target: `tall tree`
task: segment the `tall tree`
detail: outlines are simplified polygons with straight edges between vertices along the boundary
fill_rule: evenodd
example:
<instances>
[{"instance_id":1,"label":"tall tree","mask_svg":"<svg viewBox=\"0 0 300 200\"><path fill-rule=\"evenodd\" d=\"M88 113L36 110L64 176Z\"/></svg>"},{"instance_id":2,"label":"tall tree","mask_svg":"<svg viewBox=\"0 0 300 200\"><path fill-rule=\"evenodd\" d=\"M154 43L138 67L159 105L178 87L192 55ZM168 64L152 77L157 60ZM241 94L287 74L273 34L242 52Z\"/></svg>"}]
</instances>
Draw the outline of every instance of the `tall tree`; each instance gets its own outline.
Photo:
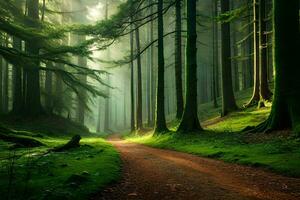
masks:
<instances>
[{"instance_id":1,"label":"tall tree","mask_svg":"<svg viewBox=\"0 0 300 200\"><path fill-rule=\"evenodd\" d=\"M9 99L8 95L9 85L8 86L9 82L9 65L8 61L5 61L3 67L3 72L2 70L3 76L2 81L3 99L2 103L3 108L2 109L4 113L8 113L8 103ZM6 34L5 39L5 46L8 47L9 43L9 36L10 35Z\"/></svg>"},{"instance_id":2,"label":"tall tree","mask_svg":"<svg viewBox=\"0 0 300 200\"><path fill-rule=\"evenodd\" d=\"M274 98L270 115L266 122L265 122L252 131L259 132L263 131L268 132L274 130L281 130L291 128L297 133L300 133L300 91L299 87L300 85L299 50L300 43L299 20L299 0L293 0L289 1L283 0L273 0L273 50L274 54L273 55L275 71L275 83Z\"/></svg>"},{"instance_id":3,"label":"tall tree","mask_svg":"<svg viewBox=\"0 0 300 200\"><path fill-rule=\"evenodd\" d=\"M250 100L245 106L245 107L249 107L250 106L255 105L259 102L260 98L260 93L259 88L260 90L260 86L259 63L260 65L259 60L259 7L258 0L253 0L253 49L254 47L253 56L253 69L254 69L253 73L254 77L253 82L254 80L253 92L252 96Z\"/></svg>"},{"instance_id":4,"label":"tall tree","mask_svg":"<svg viewBox=\"0 0 300 200\"><path fill-rule=\"evenodd\" d=\"M138 26L136 23L135 30L135 40L136 44L137 62L137 107L136 112L137 112L136 116L137 124L137 128L138 130L143 129L143 118L142 107L143 109L142 100L142 71L140 49L140 35Z\"/></svg>"},{"instance_id":5,"label":"tall tree","mask_svg":"<svg viewBox=\"0 0 300 200\"><path fill-rule=\"evenodd\" d=\"M1 55L0 57L0 114L3 114L3 106L2 108L3 101L2 96L3 98L2 82L3 73L1 72L3 71L2 68L3 70L4 59ZM3 45L3 35L0 31L0 44Z\"/></svg>"},{"instance_id":6,"label":"tall tree","mask_svg":"<svg viewBox=\"0 0 300 200\"><path fill-rule=\"evenodd\" d=\"M157 28L158 34L158 60L157 81L157 85L156 102L156 106L155 127L155 133L160 133L164 132L168 130L166 125L165 112L165 85L164 76L165 76L164 72L165 68L164 59L164 41L163 37L164 33L163 12L163 0L158 0L157 7L157 18L158 30Z\"/></svg>"},{"instance_id":7,"label":"tall tree","mask_svg":"<svg viewBox=\"0 0 300 200\"><path fill-rule=\"evenodd\" d=\"M185 132L202 130L202 126L201 128L198 117L197 94L197 37L196 22L197 24L196 17L197 16L196 9L196 0L186 0L187 24L187 32L186 47L185 76L186 74L185 81L185 105L182 118L179 126L177 131L181 131Z\"/></svg>"},{"instance_id":8,"label":"tall tree","mask_svg":"<svg viewBox=\"0 0 300 200\"><path fill-rule=\"evenodd\" d=\"M134 51L133 46L134 46L133 31L131 31L130 36L130 54L131 58L130 65L130 89L131 107L131 132L135 131L135 109L134 92L134 65L133 60L134 54L133 56Z\"/></svg>"},{"instance_id":9,"label":"tall tree","mask_svg":"<svg viewBox=\"0 0 300 200\"><path fill-rule=\"evenodd\" d=\"M232 80L231 59L231 50L230 29L230 22L223 22L221 26L221 39L222 43L221 47L222 59L222 111L221 116L225 116L230 112L238 109L237 105L236 104L234 95L233 90ZM224 13L228 12L230 7L229 2L229 0L222 0L221 3L221 12Z\"/></svg>"},{"instance_id":10,"label":"tall tree","mask_svg":"<svg viewBox=\"0 0 300 200\"><path fill-rule=\"evenodd\" d=\"M213 104L216 109L218 106L217 99L219 87L218 80L219 74L218 70L219 66L219 48L218 41L219 43L218 36L218 26L216 18L218 15L218 0L214 0L212 4L212 17L213 15L212 23L213 33L212 42L213 50L213 54L212 69L213 67L212 74L212 92Z\"/></svg>"},{"instance_id":11,"label":"tall tree","mask_svg":"<svg viewBox=\"0 0 300 200\"><path fill-rule=\"evenodd\" d=\"M105 101L105 109L104 126L104 131L109 132L110 132L110 117L111 119L110 110L110 98L106 98ZM109 19L108 18L109 5L108 0L106 0L105 3L105 20ZM107 80L107 84L110 85L110 76L108 73L106 79ZM108 86L106 91L108 96L110 96L110 89ZM107 50L107 56L109 59L110 55L109 49L107 49Z\"/></svg>"},{"instance_id":12,"label":"tall tree","mask_svg":"<svg viewBox=\"0 0 300 200\"><path fill-rule=\"evenodd\" d=\"M181 119L183 112L183 98L182 79L182 39L181 41L182 36L181 31L182 33L182 24L181 20L182 16L181 11L181 7L182 0L176 0L175 3L175 9L176 17L175 15L176 20L175 24L175 72L176 92L176 117L177 119Z\"/></svg>"},{"instance_id":13,"label":"tall tree","mask_svg":"<svg viewBox=\"0 0 300 200\"><path fill-rule=\"evenodd\" d=\"M33 61L31 65L33 66L28 66L25 71L25 76L26 80L25 91L24 114L34 116L41 114L43 111L41 104L40 95L40 88L39 71L38 66L39 68L39 62L37 61ZM33 20L29 21L28 22L28 26L31 27L38 27L37 22L38 19L39 21L39 0L27 0L27 9L28 17ZM26 51L30 54L34 55L38 55L39 54L39 50L37 46L37 42L33 40L26 43Z\"/></svg>"},{"instance_id":14,"label":"tall tree","mask_svg":"<svg viewBox=\"0 0 300 200\"><path fill-rule=\"evenodd\" d=\"M260 106L264 106L264 101L269 101L271 98L272 94L269 88L268 83L268 72L267 51L267 36L266 31L267 33L266 14L266 0L260 0L259 5L259 66L260 72L259 70L260 80Z\"/></svg>"},{"instance_id":15,"label":"tall tree","mask_svg":"<svg viewBox=\"0 0 300 200\"><path fill-rule=\"evenodd\" d=\"M77 113L77 117L78 121L80 124L84 124L85 122L85 112L87 97L86 91L84 90L79 90L78 97ZM87 67L87 59L84 57L80 57L82 56L78 57L78 65L82 67ZM87 76L85 75L80 75L80 80L82 83L86 83L87 81ZM83 42L86 38L85 36L78 36L78 41Z\"/></svg>"},{"instance_id":16,"label":"tall tree","mask_svg":"<svg viewBox=\"0 0 300 200\"><path fill-rule=\"evenodd\" d=\"M152 115L153 111L152 107L153 109L152 103L153 105L152 98L152 85L153 79L152 81L153 75L153 55L152 48L150 48L147 52L147 77L146 88L147 92L146 96L147 104L147 122L148 126L152 126L153 119ZM147 30L147 39L148 43L151 43L153 39L153 27L152 20L151 23L148 23ZM148 6L150 6L149 13L147 14L151 15L153 12L153 8L152 2L154 0L148 0Z\"/></svg>"},{"instance_id":17,"label":"tall tree","mask_svg":"<svg viewBox=\"0 0 300 200\"><path fill-rule=\"evenodd\" d=\"M22 83L22 71L21 66L14 65L12 69L13 82L12 109L12 113L16 114L20 113L21 110L23 105ZM13 39L13 48L14 48L21 51L22 49L22 40L14 36ZM22 10L22 1L15 1L15 6L21 10Z\"/></svg>"}]
</instances>

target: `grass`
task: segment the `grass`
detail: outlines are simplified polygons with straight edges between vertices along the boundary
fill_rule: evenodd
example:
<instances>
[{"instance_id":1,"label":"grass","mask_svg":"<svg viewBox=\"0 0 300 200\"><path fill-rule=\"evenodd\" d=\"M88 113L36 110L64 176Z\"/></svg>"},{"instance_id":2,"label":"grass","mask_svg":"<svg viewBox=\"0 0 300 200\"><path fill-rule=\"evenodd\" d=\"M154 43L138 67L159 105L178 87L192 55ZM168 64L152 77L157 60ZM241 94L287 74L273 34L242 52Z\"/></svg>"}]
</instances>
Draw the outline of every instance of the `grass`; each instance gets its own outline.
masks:
<instances>
[{"instance_id":1,"label":"grass","mask_svg":"<svg viewBox=\"0 0 300 200\"><path fill-rule=\"evenodd\" d=\"M202 125L205 127L206 131L199 133L180 133L170 132L166 134L158 136L154 136L151 132L141 135L128 135L124 137L129 141L147 145L158 148L169 149L222 160L228 162L236 163L253 166L266 168L275 172L289 176L300 177L300 140L290 136L285 132L267 135L263 134L246 135L240 132L244 128L248 126L255 126L264 121L268 116L270 111L270 107L259 109L255 108L251 108L241 111L235 112L224 118L218 117L219 109L213 109L211 103L200 105L202 112ZM237 94L237 96L239 106L247 102L251 95L251 90ZM176 122L169 123L170 130L174 130L176 126Z\"/></svg>"},{"instance_id":2,"label":"grass","mask_svg":"<svg viewBox=\"0 0 300 200\"><path fill-rule=\"evenodd\" d=\"M237 133L229 133L224 132L222 133L206 131L202 133L186 134L170 133L159 136L154 136L150 133L143 136L126 136L128 141L147 145L152 147L173 150L222 160L228 162L236 163L258 167L263 167L278 173L290 176L300 177L300 140L291 138L279 137L263 138L257 137L245 137L244 135Z\"/></svg>"},{"instance_id":3,"label":"grass","mask_svg":"<svg viewBox=\"0 0 300 200\"><path fill-rule=\"evenodd\" d=\"M103 139L94 135L83 137L80 147L64 152L58 153L52 152L43 156L43 154L52 148L66 143L71 137L71 132L63 133L59 137L57 132L53 135L49 134L45 135L39 128L39 132L29 132L31 131L20 132L20 134L34 138L47 145L42 147L32 148L25 148L11 149L13 144L0 141L0 189L1 199L54 199L52 200L62 199L66 200L70 199L74 200L87 199L94 193L101 191L101 188L117 180L120 176L120 161L118 152L108 143Z\"/></svg>"}]
</instances>

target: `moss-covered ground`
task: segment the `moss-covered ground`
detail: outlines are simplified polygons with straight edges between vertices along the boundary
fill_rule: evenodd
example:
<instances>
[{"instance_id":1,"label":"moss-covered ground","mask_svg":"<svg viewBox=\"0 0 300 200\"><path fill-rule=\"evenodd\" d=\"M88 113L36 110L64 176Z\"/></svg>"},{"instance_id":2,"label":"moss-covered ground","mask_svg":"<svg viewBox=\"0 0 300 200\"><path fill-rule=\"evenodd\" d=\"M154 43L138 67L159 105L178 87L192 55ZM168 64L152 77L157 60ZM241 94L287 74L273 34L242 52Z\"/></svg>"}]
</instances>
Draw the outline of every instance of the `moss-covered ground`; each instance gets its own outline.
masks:
<instances>
[{"instance_id":1,"label":"moss-covered ground","mask_svg":"<svg viewBox=\"0 0 300 200\"><path fill-rule=\"evenodd\" d=\"M20 132L19 134L30 138L34 138L45 144L45 146L33 148L20 148L14 149L12 143L0 141L0 189L1 199L51 199L55 200L60 199L86 199L94 193L98 192L106 185L117 180L120 175L120 163L119 156L116 150L102 138L86 133L82 134L81 146L64 152L56 152L46 153L52 148L65 144L72 137L72 130L77 129L71 124L72 129L61 133L61 136L54 126L55 133L50 133L44 134L40 128L38 132L29 132L27 127L25 132Z\"/></svg>"}]
</instances>

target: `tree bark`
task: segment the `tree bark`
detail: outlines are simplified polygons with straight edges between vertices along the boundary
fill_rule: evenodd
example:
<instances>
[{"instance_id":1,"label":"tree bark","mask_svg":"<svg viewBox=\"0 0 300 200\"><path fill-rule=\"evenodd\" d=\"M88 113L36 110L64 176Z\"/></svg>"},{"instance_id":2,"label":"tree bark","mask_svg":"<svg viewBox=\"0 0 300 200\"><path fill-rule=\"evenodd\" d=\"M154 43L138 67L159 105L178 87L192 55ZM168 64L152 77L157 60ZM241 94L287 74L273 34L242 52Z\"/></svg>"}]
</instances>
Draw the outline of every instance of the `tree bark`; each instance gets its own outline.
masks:
<instances>
[{"instance_id":1,"label":"tree bark","mask_svg":"<svg viewBox=\"0 0 300 200\"><path fill-rule=\"evenodd\" d=\"M32 66L24 70L26 74L26 87L24 107L24 114L28 116L36 116L43 113L43 110L41 105L40 94L40 88L39 71L38 66L39 68L39 63L37 60L35 63L34 61L34 66ZM39 0L27 0L28 12L28 17L34 20L39 20ZM39 50L37 46L35 41L31 41L26 43L26 51L30 54L37 55L39 54ZM28 21L28 26L31 27L35 27L38 25L33 21L29 22Z\"/></svg>"},{"instance_id":2,"label":"tree bark","mask_svg":"<svg viewBox=\"0 0 300 200\"><path fill-rule=\"evenodd\" d=\"M274 98L270 115L266 122L263 123L249 132L269 132L275 130L293 129L293 131L299 134L300 132L300 92L299 88L300 84L299 52L300 41L299 26L299 0L293 0L289 1L283 0L273 0L274 9L273 10L273 49L274 55L273 55L275 70L275 85Z\"/></svg>"},{"instance_id":3,"label":"tree bark","mask_svg":"<svg viewBox=\"0 0 300 200\"><path fill-rule=\"evenodd\" d=\"M157 134L167 131L168 131L166 124L165 113L165 90L164 85L165 87L164 74L164 45L163 36L164 32L163 15L163 0L158 0L157 8L157 12L158 36L158 62L157 79L157 83L156 104L156 111L155 124L155 128L154 132Z\"/></svg>"},{"instance_id":4,"label":"tree bark","mask_svg":"<svg viewBox=\"0 0 300 200\"><path fill-rule=\"evenodd\" d=\"M12 113L14 114L18 114L21 112L23 105L22 83L22 70L21 66L16 66L15 64L12 68L12 86L13 84L12 89ZM21 51L22 51L22 40L14 36L13 39L13 48L18 50ZM16 1L16 7L22 10L22 1Z\"/></svg>"},{"instance_id":5,"label":"tree bark","mask_svg":"<svg viewBox=\"0 0 300 200\"><path fill-rule=\"evenodd\" d=\"M109 97L105 99L105 110L104 125L104 131L106 132L110 132L110 100L109 95L110 97L110 88L107 88L107 92L106 90L108 96ZM107 84L111 85L110 84L110 77L108 74L106 78L107 82Z\"/></svg>"},{"instance_id":6,"label":"tree bark","mask_svg":"<svg viewBox=\"0 0 300 200\"><path fill-rule=\"evenodd\" d=\"M53 81L53 72L49 71L46 71L45 89L46 94L45 101L45 108L48 113L52 114L53 110L53 89L52 85ZM50 68L53 67L53 63L49 62L50 63L47 63L46 67Z\"/></svg>"},{"instance_id":7,"label":"tree bark","mask_svg":"<svg viewBox=\"0 0 300 200\"><path fill-rule=\"evenodd\" d=\"M85 111L87 99L87 95L85 90L83 89L81 90L79 90L78 100L77 111L77 118L79 123L83 125L84 125L85 121ZM87 67L87 58L80 56L78 58L78 65L82 67ZM87 76L85 75L79 75L80 80L82 83L86 83L87 81ZM86 40L86 37L84 36L78 36L78 42L82 42Z\"/></svg>"},{"instance_id":8,"label":"tree bark","mask_svg":"<svg viewBox=\"0 0 300 200\"><path fill-rule=\"evenodd\" d=\"M186 60L185 69L186 67L185 73L186 77L185 78L185 89L186 87L185 96L185 106L182 118L179 126L177 131L185 133L203 130L200 125L198 117L197 93L197 42L196 19L196 0L187 0L186 10L187 12L187 29L186 52Z\"/></svg>"},{"instance_id":9,"label":"tree bark","mask_svg":"<svg viewBox=\"0 0 300 200\"><path fill-rule=\"evenodd\" d=\"M266 16L265 12L266 0L260 0L259 7L259 56L260 56L259 60L260 74L260 104L265 104L262 102L268 101L271 99L272 95L268 85L268 75L267 50L267 39L266 30L267 32L266 26L266 22L265 20Z\"/></svg>"},{"instance_id":10,"label":"tree bark","mask_svg":"<svg viewBox=\"0 0 300 200\"><path fill-rule=\"evenodd\" d=\"M213 15L212 24L213 30L212 44L213 48L212 73L212 96L214 108L216 108L218 107L217 98L218 88L217 90L218 84L218 76L217 72L218 64L218 38L217 23L215 18L217 17L217 0L213 0L215 1L212 4L212 17Z\"/></svg>"},{"instance_id":11,"label":"tree bark","mask_svg":"<svg viewBox=\"0 0 300 200\"><path fill-rule=\"evenodd\" d=\"M255 105L257 105L260 99L260 77L259 70L260 72L259 51L259 11L258 0L253 0L253 42L254 50L253 55L254 62L253 60L254 68L253 66L254 72L253 71L254 78L253 91L251 99L249 101L244 107L249 107Z\"/></svg>"},{"instance_id":12,"label":"tree bark","mask_svg":"<svg viewBox=\"0 0 300 200\"><path fill-rule=\"evenodd\" d=\"M222 111L221 116L226 116L229 112L237 110L238 108L236 104L234 95L233 91L231 65L231 52L230 31L230 24L228 23L223 23L221 26L221 36L222 44L221 48L222 56ZM229 9L229 0L222 0L221 3L221 13L225 13L230 10Z\"/></svg>"},{"instance_id":13,"label":"tree bark","mask_svg":"<svg viewBox=\"0 0 300 200\"><path fill-rule=\"evenodd\" d=\"M135 131L135 108L134 93L135 95L134 88L134 69L133 56L134 58L133 51L134 45L133 36L133 32L131 32L130 35L130 55L131 59L130 66L130 86L131 108L131 132Z\"/></svg>"},{"instance_id":14,"label":"tree bark","mask_svg":"<svg viewBox=\"0 0 300 200\"><path fill-rule=\"evenodd\" d=\"M142 100L142 72L141 65L140 46L140 38L139 29L136 24L135 31L136 42L137 64L137 111L136 117L137 123L137 129L139 130L143 129L143 118L142 107L143 109Z\"/></svg>"},{"instance_id":15,"label":"tree bark","mask_svg":"<svg viewBox=\"0 0 300 200\"><path fill-rule=\"evenodd\" d=\"M22 71L21 66L18 66L14 65L13 68L13 93L13 97L12 102L13 100L12 107L12 113L17 114L18 114L21 112L23 104L22 84ZM13 48L20 50L22 49L22 46L21 41L19 38L13 37Z\"/></svg>"},{"instance_id":16,"label":"tree bark","mask_svg":"<svg viewBox=\"0 0 300 200\"><path fill-rule=\"evenodd\" d=\"M2 79L3 75L2 71L3 73L3 66L4 60L2 56L0 56L0 114L3 114L3 106L2 108L3 103L2 99L3 95L2 84L3 80ZM2 43L1 39L0 42L1 43Z\"/></svg>"},{"instance_id":17,"label":"tree bark","mask_svg":"<svg viewBox=\"0 0 300 200\"><path fill-rule=\"evenodd\" d=\"M182 80L182 46L181 33L182 29L181 20L182 17L181 12L181 0L176 0L175 4L176 14L176 18L175 37L175 70L176 90L176 100L177 104L176 109L177 107L176 113L176 117L177 119L181 119L183 112L183 99Z\"/></svg>"},{"instance_id":18,"label":"tree bark","mask_svg":"<svg viewBox=\"0 0 300 200\"><path fill-rule=\"evenodd\" d=\"M9 69L9 65L8 61L5 61L4 65L3 66L3 81L2 79L3 83L2 82L3 90L3 100L2 104L3 108L2 109L4 113L8 113L8 103L9 99L8 94L8 83ZM9 39L8 33L7 35L6 33L5 42L5 46L8 47Z\"/></svg>"}]
</instances>

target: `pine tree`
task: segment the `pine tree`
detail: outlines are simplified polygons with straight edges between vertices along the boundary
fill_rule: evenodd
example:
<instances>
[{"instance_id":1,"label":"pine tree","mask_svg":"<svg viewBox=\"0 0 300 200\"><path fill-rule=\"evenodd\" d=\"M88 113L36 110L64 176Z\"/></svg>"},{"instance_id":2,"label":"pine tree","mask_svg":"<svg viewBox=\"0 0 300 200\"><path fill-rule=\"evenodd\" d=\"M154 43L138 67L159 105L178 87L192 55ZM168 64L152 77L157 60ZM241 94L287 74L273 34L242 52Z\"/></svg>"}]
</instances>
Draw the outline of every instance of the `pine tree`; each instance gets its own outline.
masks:
<instances>
[{"instance_id":1,"label":"pine tree","mask_svg":"<svg viewBox=\"0 0 300 200\"><path fill-rule=\"evenodd\" d=\"M181 10L181 4L182 0L176 0L175 3L176 22L175 29L175 70L176 90L176 117L177 119L181 119L183 112L183 97L182 78L182 39L181 41L182 36L181 32L182 30L182 26L181 17L182 19Z\"/></svg>"},{"instance_id":2,"label":"pine tree","mask_svg":"<svg viewBox=\"0 0 300 200\"><path fill-rule=\"evenodd\" d=\"M197 42L196 19L196 0L187 0L186 4L187 18L187 29L186 52L186 61L185 66L186 70L185 87L186 88L185 93L185 105L182 118L179 126L177 131L184 132L184 133L202 130L202 128L200 125L198 117L197 94Z\"/></svg>"},{"instance_id":3,"label":"pine tree","mask_svg":"<svg viewBox=\"0 0 300 200\"><path fill-rule=\"evenodd\" d=\"M36 116L42 113L43 113L40 96L40 83L39 68L38 70L39 63L38 61L34 61L32 66L27 67L24 71L25 75L25 81L26 85L24 86L25 90L24 92L25 96L24 109L24 114L31 116ZM37 27L36 20L39 20L39 0L27 0L28 13L28 17L33 20L27 23L29 27ZM26 43L26 48L25 48L28 53L34 55L38 55L39 53L39 49L38 49L36 41L31 41Z\"/></svg>"},{"instance_id":4,"label":"pine tree","mask_svg":"<svg viewBox=\"0 0 300 200\"><path fill-rule=\"evenodd\" d=\"M299 77L300 75L299 60L298 56L300 43L299 24L299 0L293 0L289 1L283 0L273 0L273 49L274 55L273 55L275 71L275 83L274 98L270 115L266 122L263 123L250 132L269 132L275 130L293 129L295 133L300 133L300 89L299 91L300 81Z\"/></svg>"},{"instance_id":5,"label":"pine tree","mask_svg":"<svg viewBox=\"0 0 300 200\"><path fill-rule=\"evenodd\" d=\"M168 130L166 125L165 112L165 83L164 79L165 74L164 73L165 69L164 58L164 41L163 37L164 33L163 12L163 0L158 0L157 9L157 18L158 30L157 28L158 34L158 60L157 81L157 85L156 102L156 106L155 127L155 131L154 131L156 134L164 132Z\"/></svg>"},{"instance_id":6,"label":"pine tree","mask_svg":"<svg viewBox=\"0 0 300 200\"><path fill-rule=\"evenodd\" d=\"M222 44L221 48L222 56L222 111L221 115L226 116L229 112L237 110L238 108L236 104L234 95L233 90L232 80L231 59L231 52L230 31L230 23L228 22L224 22L221 26L221 38ZM221 12L224 13L228 12L230 7L229 4L229 0L222 0L221 3Z\"/></svg>"}]
</instances>

